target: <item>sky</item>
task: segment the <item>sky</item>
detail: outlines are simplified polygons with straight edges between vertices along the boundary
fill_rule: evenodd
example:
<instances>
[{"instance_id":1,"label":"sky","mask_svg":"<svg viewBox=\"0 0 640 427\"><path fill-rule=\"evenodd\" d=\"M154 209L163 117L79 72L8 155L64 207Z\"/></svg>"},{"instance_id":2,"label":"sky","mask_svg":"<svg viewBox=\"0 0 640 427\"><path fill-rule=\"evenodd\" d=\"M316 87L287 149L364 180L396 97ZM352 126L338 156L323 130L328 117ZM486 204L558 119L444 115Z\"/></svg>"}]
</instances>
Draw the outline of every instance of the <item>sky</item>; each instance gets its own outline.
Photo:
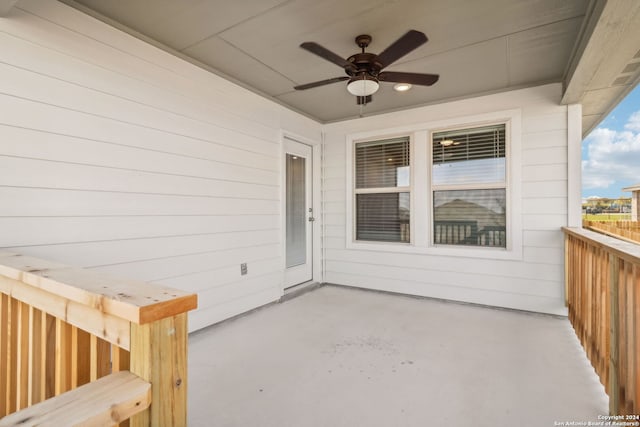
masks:
<instances>
[{"instance_id":1,"label":"sky","mask_svg":"<svg viewBox=\"0 0 640 427\"><path fill-rule=\"evenodd\" d=\"M596 196L609 198L630 197L632 193L620 191L625 187L640 183L640 84L583 140L582 149L582 198L586 198Z\"/></svg>"}]
</instances>

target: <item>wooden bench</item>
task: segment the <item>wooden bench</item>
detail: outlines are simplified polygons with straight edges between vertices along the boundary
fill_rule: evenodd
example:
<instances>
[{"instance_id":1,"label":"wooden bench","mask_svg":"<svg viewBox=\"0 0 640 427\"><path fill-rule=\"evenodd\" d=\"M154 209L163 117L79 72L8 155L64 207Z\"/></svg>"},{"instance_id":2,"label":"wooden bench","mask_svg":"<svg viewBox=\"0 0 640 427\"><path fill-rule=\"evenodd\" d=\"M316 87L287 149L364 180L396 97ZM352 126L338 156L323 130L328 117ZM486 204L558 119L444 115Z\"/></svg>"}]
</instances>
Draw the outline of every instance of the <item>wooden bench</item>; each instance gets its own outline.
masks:
<instances>
[{"instance_id":1,"label":"wooden bench","mask_svg":"<svg viewBox=\"0 0 640 427\"><path fill-rule=\"evenodd\" d=\"M67 426L71 427L80 426L105 426L117 424L148 408L151 402L151 384L128 371L122 371L111 374L67 392L34 405L0 419L0 427L26 427Z\"/></svg>"}]
</instances>

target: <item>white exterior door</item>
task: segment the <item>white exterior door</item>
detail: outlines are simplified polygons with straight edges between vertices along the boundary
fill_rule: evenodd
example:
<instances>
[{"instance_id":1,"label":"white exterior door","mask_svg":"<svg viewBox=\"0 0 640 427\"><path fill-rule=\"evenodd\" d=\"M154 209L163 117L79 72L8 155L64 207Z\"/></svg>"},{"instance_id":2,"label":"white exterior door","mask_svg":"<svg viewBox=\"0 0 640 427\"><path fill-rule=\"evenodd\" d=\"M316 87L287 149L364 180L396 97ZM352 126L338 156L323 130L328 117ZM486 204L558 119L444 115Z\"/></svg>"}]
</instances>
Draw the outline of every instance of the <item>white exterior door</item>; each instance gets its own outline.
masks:
<instances>
[{"instance_id":1,"label":"white exterior door","mask_svg":"<svg viewBox=\"0 0 640 427\"><path fill-rule=\"evenodd\" d=\"M308 281L312 280L312 251L313 235L312 184L312 147L284 137L284 216L285 268L284 287L287 288Z\"/></svg>"}]
</instances>

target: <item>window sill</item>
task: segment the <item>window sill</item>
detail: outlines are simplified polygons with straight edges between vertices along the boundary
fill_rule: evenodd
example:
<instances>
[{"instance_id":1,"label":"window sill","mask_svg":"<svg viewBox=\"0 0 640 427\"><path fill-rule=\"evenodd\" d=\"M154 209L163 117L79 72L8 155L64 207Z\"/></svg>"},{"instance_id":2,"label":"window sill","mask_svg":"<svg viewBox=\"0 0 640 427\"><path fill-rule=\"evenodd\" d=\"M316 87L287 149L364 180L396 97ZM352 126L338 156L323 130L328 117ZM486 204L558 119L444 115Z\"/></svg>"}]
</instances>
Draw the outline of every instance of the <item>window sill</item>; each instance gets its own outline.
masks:
<instances>
[{"instance_id":1,"label":"window sill","mask_svg":"<svg viewBox=\"0 0 640 427\"><path fill-rule=\"evenodd\" d=\"M481 247L460 247L446 245L428 246L417 246L414 244L406 243L373 242L351 241L346 241L346 249L393 253L418 254L432 256L444 256L449 257L472 258L498 260L522 260L522 247L511 248Z\"/></svg>"}]
</instances>

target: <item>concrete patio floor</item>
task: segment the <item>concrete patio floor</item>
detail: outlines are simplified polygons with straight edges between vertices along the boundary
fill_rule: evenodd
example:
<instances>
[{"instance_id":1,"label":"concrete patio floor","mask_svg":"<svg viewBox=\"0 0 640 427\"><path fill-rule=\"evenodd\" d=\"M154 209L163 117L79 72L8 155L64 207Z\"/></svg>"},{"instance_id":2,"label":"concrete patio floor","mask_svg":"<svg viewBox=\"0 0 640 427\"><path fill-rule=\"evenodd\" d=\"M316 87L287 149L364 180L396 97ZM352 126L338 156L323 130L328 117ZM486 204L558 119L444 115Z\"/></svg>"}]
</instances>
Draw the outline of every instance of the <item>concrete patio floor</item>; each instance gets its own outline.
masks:
<instances>
[{"instance_id":1,"label":"concrete patio floor","mask_svg":"<svg viewBox=\"0 0 640 427\"><path fill-rule=\"evenodd\" d=\"M325 286L301 296L192 334L189 340L189 426L311 426L520 426L543 427L569 421L593 421L608 412L608 400L567 319L329 286Z\"/></svg>"}]
</instances>

